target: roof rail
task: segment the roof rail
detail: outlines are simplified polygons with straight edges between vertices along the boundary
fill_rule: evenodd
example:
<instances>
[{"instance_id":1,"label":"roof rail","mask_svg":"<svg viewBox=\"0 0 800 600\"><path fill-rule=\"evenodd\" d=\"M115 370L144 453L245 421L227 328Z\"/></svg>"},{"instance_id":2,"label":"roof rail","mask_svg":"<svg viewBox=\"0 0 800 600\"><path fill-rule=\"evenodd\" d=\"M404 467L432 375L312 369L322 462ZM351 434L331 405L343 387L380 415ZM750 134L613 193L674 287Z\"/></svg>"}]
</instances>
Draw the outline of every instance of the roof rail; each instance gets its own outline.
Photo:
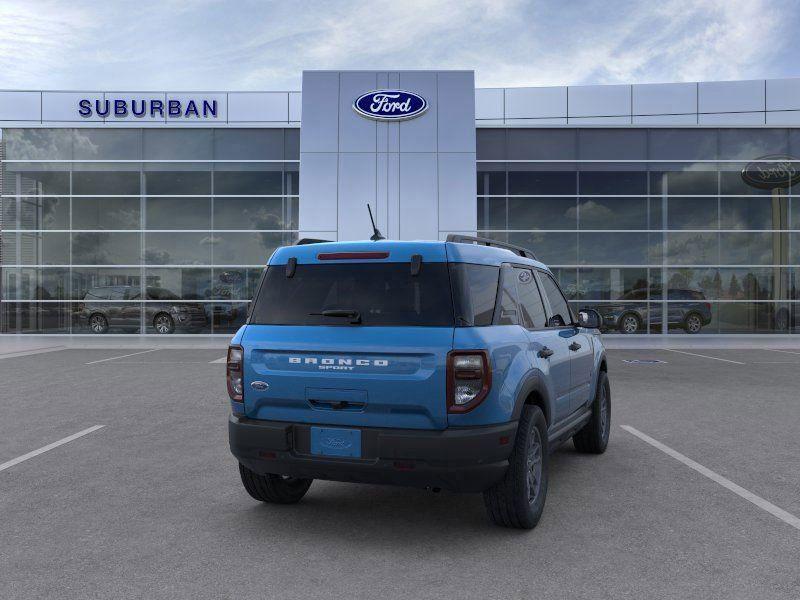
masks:
<instances>
[{"instance_id":1,"label":"roof rail","mask_svg":"<svg viewBox=\"0 0 800 600\"><path fill-rule=\"evenodd\" d=\"M524 258L536 260L534 253L528 249L520 246L502 242L487 238L454 234L447 234L446 242L461 243L467 243L507 249Z\"/></svg>"},{"instance_id":2,"label":"roof rail","mask_svg":"<svg viewBox=\"0 0 800 600\"><path fill-rule=\"evenodd\" d=\"M303 245L332 242L330 240L311 238L302 238L297 241L295 245Z\"/></svg>"}]
</instances>

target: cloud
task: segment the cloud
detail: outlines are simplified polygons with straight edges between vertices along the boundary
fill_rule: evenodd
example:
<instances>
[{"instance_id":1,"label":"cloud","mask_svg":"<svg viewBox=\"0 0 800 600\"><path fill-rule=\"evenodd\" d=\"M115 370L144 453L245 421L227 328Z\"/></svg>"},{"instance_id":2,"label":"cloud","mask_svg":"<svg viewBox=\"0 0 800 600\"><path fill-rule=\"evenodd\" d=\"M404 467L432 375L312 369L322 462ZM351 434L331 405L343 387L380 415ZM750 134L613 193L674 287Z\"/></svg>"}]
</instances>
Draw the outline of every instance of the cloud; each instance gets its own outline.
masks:
<instances>
[{"instance_id":1,"label":"cloud","mask_svg":"<svg viewBox=\"0 0 800 600\"><path fill-rule=\"evenodd\" d=\"M26 0L6 0L0 8L0 88L65 89L299 89L302 69L411 69L458 68L475 69L478 86L554 85L592 83L620 83L793 76L797 43L794 35L799 19L790 0L679 0L602 2L591 0L571 2L507 0L372 0L368 3L315 0L304 3L246 0L231 4L203 0L82 5L69 1L30 2Z\"/></svg>"}]
</instances>

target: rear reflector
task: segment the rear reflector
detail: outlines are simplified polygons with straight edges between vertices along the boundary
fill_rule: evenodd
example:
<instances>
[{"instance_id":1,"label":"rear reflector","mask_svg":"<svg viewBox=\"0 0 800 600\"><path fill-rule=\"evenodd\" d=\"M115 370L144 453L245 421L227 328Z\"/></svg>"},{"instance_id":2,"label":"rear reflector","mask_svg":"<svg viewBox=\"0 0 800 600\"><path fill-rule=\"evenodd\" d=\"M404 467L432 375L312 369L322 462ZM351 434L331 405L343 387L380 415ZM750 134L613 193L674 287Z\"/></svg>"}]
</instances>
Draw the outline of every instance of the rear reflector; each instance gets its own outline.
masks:
<instances>
[{"instance_id":1,"label":"rear reflector","mask_svg":"<svg viewBox=\"0 0 800 600\"><path fill-rule=\"evenodd\" d=\"M373 259L384 259L389 257L389 252L339 252L337 253L321 253L317 255L318 260L350 260Z\"/></svg>"},{"instance_id":2,"label":"rear reflector","mask_svg":"<svg viewBox=\"0 0 800 600\"><path fill-rule=\"evenodd\" d=\"M393 465L396 470L403 471L409 471L414 469L414 462L398 461L394 461Z\"/></svg>"}]
</instances>

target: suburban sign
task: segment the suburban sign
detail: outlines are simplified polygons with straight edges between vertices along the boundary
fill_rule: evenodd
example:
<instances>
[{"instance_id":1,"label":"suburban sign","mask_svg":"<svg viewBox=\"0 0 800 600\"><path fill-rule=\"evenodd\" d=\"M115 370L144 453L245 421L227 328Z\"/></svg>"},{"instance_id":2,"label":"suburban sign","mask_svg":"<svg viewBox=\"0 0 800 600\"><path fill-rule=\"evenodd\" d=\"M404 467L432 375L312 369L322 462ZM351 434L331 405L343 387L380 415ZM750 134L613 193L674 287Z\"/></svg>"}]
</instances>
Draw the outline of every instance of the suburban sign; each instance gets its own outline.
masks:
<instances>
[{"instance_id":1,"label":"suburban sign","mask_svg":"<svg viewBox=\"0 0 800 600\"><path fill-rule=\"evenodd\" d=\"M218 106L217 100L193 99L184 102L177 99L170 99L166 101L158 99L143 99L139 100L133 99L111 99L99 100L81 99L78 103L78 112L80 116L87 118L95 115L99 117L121 117L132 116L142 118L146 117L199 118L217 118Z\"/></svg>"},{"instance_id":2,"label":"suburban sign","mask_svg":"<svg viewBox=\"0 0 800 600\"><path fill-rule=\"evenodd\" d=\"M366 118L384 121L393 121L411 119L419 116L427 110L428 104L424 98L414 93L401 90L374 90L360 96L353 102L353 109L360 115Z\"/></svg>"},{"instance_id":3,"label":"suburban sign","mask_svg":"<svg viewBox=\"0 0 800 600\"><path fill-rule=\"evenodd\" d=\"M761 189L787 188L791 185L800 184L800 162L791 162L799 160L785 155L768 155L755 160L747 164L742 171L742 178L748 185Z\"/></svg>"}]
</instances>

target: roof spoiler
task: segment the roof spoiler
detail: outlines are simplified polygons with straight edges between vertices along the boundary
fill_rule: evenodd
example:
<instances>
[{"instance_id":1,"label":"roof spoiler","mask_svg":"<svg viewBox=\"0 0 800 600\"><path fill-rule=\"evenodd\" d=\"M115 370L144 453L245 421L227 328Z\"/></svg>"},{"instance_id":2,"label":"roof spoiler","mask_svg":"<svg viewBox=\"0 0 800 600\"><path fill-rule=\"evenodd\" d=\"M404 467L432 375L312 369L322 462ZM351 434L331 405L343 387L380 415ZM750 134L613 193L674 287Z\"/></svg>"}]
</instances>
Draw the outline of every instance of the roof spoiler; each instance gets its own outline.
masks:
<instances>
[{"instance_id":1,"label":"roof spoiler","mask_svg":"<svg viewBox=\"0 0 800 600\"><path fill-rule=\"evenodd\" d=\"M481 245L500 248L509 250L521 257L536 260L534 253L528 249L521 246L510 244L487 238L454 234L447 234L446 242L459 243L464 243Z\"/></svg>"},{"instance_id":2,"label":"roof spoiler","mask_svg":"<svg viewBox=\"0 0 800 600\"><path fill-rule=\"evenodd\" d=\"M319 239L313 238L302 238L297 241L295 245L305 245L321 243L325 243L332 242L332 240Z\"/></svg>"}]
</instances>

